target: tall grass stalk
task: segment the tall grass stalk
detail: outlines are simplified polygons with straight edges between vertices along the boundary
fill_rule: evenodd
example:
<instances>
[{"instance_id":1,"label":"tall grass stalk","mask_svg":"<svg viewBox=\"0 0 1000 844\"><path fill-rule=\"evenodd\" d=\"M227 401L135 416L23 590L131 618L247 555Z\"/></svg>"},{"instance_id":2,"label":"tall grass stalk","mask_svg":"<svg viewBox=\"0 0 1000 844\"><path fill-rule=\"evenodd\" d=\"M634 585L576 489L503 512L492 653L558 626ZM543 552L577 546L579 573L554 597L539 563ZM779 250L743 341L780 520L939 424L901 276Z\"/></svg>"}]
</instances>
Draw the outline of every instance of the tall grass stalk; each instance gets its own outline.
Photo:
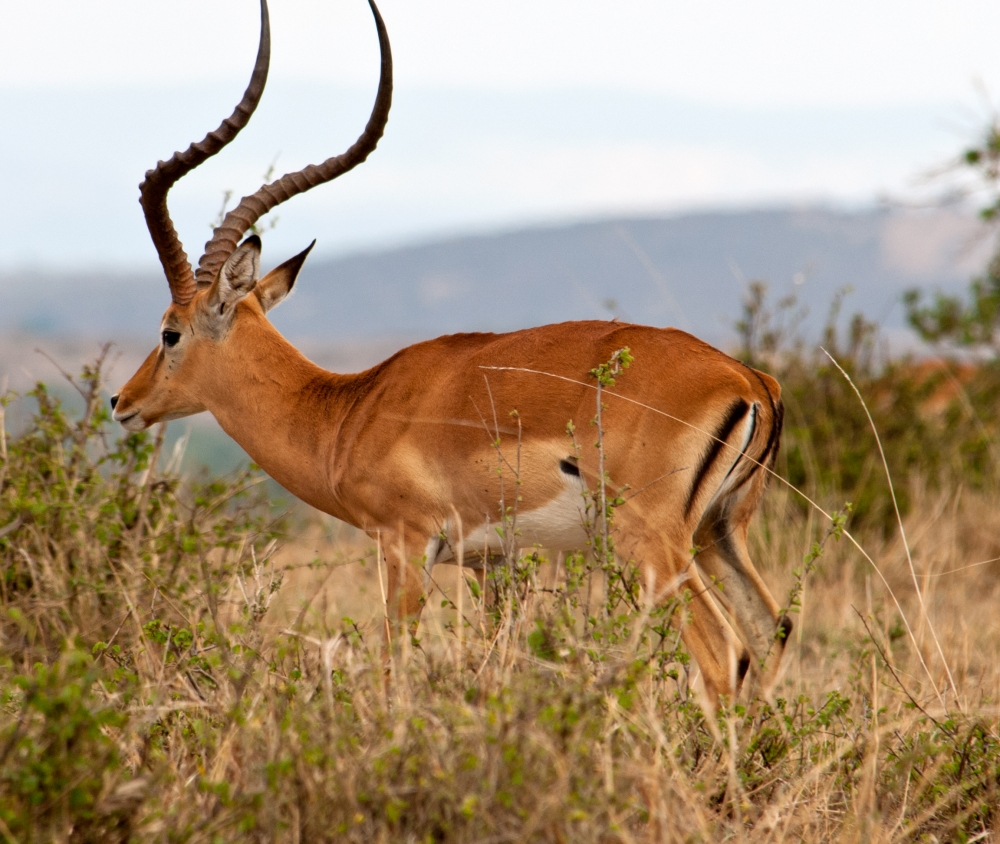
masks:
<instances>
[{"instance_id":1,"label":"tall grass stalk","mask_svg":"<svg viewBox=\"0 0 1000 844\"><path fill-rule=\"evenodd\" d=\"M823 352L849 384L860 402L870 425L878 448L898 525L900 536L904 549L916 596L919 603L921 618L925 619L948 678L949 683L957 705L961 706L956 685L933 624L927 612L922 593L917 577L891 474L879 434L867 404L853 380L832 355L824 347ZM920 654L921 663L943 708L948 709L928 668ZM919 647L906 616L901 611L901 616L909 634L913 640L919 654Z\"/></svg>"}]
</instances>

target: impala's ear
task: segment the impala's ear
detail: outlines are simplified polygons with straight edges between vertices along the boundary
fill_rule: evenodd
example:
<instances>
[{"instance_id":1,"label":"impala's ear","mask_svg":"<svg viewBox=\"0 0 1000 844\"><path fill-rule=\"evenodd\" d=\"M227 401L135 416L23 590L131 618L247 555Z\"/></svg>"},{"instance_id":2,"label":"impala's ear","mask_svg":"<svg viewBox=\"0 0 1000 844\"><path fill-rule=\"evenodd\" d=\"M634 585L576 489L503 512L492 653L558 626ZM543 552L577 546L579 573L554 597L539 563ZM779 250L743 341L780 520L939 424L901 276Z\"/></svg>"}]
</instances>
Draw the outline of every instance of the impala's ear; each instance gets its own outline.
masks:
<instances>
[{"instance_id":1,"label":"impala's ear","mask_svg":"<svg viewBox=\"0 0 1000 844\"><path fill-rule=\"evenodd\" d=\"M269 272L256 286L255 293L265 313L285 299L291 291L303 264L317 241L313 240L311 244L303 251Z\"/></svg>"},{"instance_id":2,"label":"impala's ear","mask_svg":"<svg viewBox=\"0 0 1000 844\"><path fill-rule=\"evenodd\" d=\"M221 314L241 300L254 289L258 279L260 264L261 240L255 235L250 235L227 260L220 271L209 298L210 305Z\"/></svg>"}]
</instances>

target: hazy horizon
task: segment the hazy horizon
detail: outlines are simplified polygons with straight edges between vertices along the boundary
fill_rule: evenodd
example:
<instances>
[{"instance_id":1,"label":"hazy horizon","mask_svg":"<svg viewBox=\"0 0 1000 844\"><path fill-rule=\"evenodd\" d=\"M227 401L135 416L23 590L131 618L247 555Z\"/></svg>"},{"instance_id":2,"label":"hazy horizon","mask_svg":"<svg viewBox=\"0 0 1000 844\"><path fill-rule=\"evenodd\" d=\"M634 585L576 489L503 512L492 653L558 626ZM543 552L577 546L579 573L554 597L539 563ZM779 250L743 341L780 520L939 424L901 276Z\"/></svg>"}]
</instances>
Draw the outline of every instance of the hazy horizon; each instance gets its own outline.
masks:
<instances>
[{"instance_id":1,"label":"hazy horizon","mask_svg":"<svg viewBox=\"0 0 1000 844\"><path fill-rule=\"evenodd\" d=\"M489 233L617 216L664 216L711 210L788 206L872 207L887 198L902 203L920 201L943 185L921 185L920 175L954 157L964 138L945 118L960 114L957 105L838 109L814 108L752 109L706 105L647 93L589 90L519 93L414 90L398 92L384 139L364 166L279 208L277 227L265 236L269 252L295 252L317 237L317 256L328 258L474 233ZM0 110L17 126L32 126L32 131L0 134L0 176L13 200L0 207L0 269L79 270L85 266L136 270L157 267L138 201L138 184L147 168L212 127L237 95L221 85L147 90L126 86L115 91L14 93L0 90ZM306 83L281 83L270 86L254 120L232 145L175 186L170 197L172 215L190 256L196 259L227 188L241 195L255 190L272 161L283 172L347 147L366 119L372 92Z\"/></svg>"}]
</instances>

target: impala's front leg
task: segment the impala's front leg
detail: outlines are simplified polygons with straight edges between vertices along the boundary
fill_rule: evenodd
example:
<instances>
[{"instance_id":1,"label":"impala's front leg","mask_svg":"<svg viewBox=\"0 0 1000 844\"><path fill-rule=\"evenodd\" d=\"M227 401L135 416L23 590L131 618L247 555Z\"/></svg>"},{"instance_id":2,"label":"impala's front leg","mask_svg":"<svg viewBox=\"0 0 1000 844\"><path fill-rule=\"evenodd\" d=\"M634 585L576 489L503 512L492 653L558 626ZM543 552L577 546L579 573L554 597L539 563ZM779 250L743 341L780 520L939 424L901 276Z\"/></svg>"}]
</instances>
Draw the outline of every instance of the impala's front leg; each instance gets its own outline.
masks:
<instances>
[{"instance_id":1,"label":"impala's front leg","mask_svg":"<svg viewBox=\"0 0 1000 844\"><path fill-rule=\"evenodd\" d=\"M415 632L421 612L426 601L431 569L437 549L437 541L429 541L418 532L404 530L394 531L380 531L378 537L387 572L385 601L389 626L388 634L394 637L406 627Z\"/></svg>"}]
</instances>

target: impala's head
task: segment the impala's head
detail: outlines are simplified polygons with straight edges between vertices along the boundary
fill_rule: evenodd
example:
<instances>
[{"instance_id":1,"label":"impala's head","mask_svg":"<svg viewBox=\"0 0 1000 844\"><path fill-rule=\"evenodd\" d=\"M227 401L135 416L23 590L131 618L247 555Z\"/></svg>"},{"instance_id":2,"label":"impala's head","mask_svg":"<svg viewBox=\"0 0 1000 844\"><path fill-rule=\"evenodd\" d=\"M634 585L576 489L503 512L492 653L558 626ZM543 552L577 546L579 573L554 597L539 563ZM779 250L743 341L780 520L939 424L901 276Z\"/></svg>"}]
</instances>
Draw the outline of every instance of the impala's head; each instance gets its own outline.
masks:
<instances>
[{"instance_id":1,"label":"impala's head","mask_svg":"<svg viewBox=\"0 0 1000 844\"><path fill-rule=\"evenodd\" d=\"M130 380L111 400L115 420L131 431L143 430L153 424L197 413L206 409L204 397L219 388L218 379L228 362L239 365L240 345L232 341L233 335L249 335L268 311L282 301L291 291L299 272L315 241L306 249L260 278L261 241L255 234L243 242L226 261L212 284L196 291L191 301L185 304L172 303L161 319L158 344ZM242 337L246 341L253 342L253 337Z\"/></svg>"},{"instance_id":2,"label":"impala's head","mask_svg":"<svg viewBox=\"0 0 1000 844\"><path fill-rule=\"evenodd\" d=\"M128 383L111 400L114 416L127 430L138 431L158 422L205 411L204 394L219 361L233 345L233 336L287 296L311 246L259 279L261 241L254 235L239 242L264 214L299 193L336 178L364 161L379 141L388 118L392 89L392 64L387 32L373 0L368 0L376 22L382 59L380 82L374 108L363 133L346 152L277 179L241 201L215 229L194 272L167 211L167 192L178 180L229 144L249 121L265 88L270 52L269 20L266 0L261 0L261 33L257 57L250 83L235 111L215 131L148 171L140 189L140 204L169 285L172 302L160 323L159 343Z\"/></svg>"}]
</instances>

